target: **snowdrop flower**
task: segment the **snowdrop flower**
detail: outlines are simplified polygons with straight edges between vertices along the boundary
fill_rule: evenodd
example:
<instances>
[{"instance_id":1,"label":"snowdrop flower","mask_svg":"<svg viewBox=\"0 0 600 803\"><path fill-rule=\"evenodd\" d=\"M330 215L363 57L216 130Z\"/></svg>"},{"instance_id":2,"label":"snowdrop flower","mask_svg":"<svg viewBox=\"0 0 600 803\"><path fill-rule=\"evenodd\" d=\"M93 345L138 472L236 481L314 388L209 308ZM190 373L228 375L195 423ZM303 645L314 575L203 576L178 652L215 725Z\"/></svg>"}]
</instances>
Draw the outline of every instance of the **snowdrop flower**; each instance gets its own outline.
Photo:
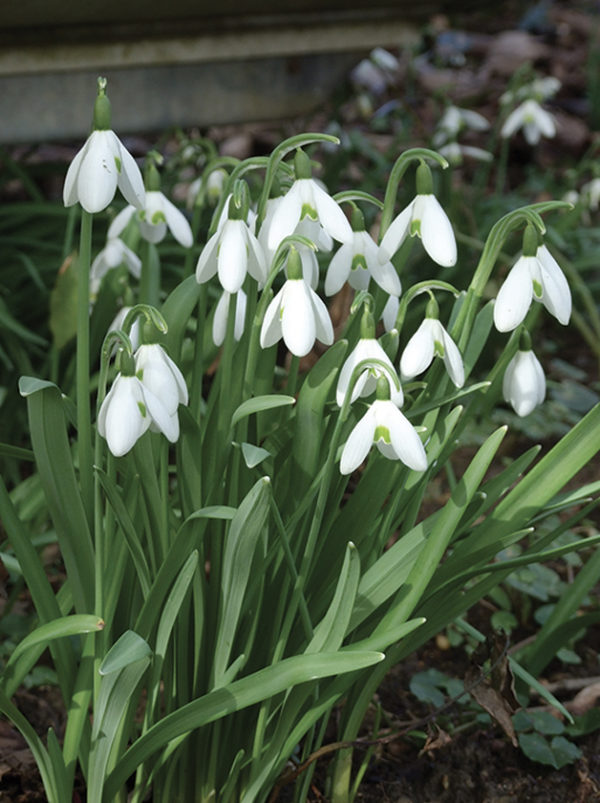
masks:
<instances>
[{"instance_id":1,"label":"snowdrop flower","mask_svg":"<svg viewBox=\"0 0 600 803\"><path fill-rule=\"evenodd\" d=\"M525 138L529 144L533 146L538 144L541 137L553 138L556 133L556 127L553 116L542 108L536 100L528 99L510 113L503 125L500 133L503 138L509 138L518 130L522 128Z\"/></svg>"},{"instance_id":2,"label":"snowdrop flower","mask_svg":"<svg viewBox=\"0 0 600 803\"><path fill-rule=\"evenodd\" d=\"M229 217L207 242L199 258L196 268L196 278L199 283L208 282L216 273L224 290L231 294L238 292L241 288L248 272L262 287L267 280L267 264L262 248L246 222L237 216L241 212L235 207L233 197L229 203Z\"/></svg>"},{"instance_id":3,"label":"snowdrop flower","mask_svg":"<svg viewBox=\"0 0 600 803\"><path fill-rule=\"evenodd\" d=\"M401 377L408 379L418 375L427 369L436 355L442 357L449 376L456 387L463 387L465 379L463 362L459 349L440 322L436 317L431 317L433 310L428 306L427 316L407 344L401 357L400 366ZM434 300L435 314L437 314L437 305Z\"/></svg>"},{"instance_id":4,"label":"snowdrop flower","mask_svg":"<svg viewBox=\"0 0 600 803\"><path fill-rule=\"evenodd\" d=\"M446 108L446 109L438 124L438 128L432 140L434 146L437 147L450 140L454 140L463 129L468 129L476 131L484 131L489 129L490 125L487 119L477 112L468 109L464 109L451 105Z\"/></svg>"},{"instance_id":5,"label":"snowdrop flower","mask_svg":"<svg viewBox=\"0 0 600 803\"><path fill-rule=\"evenodd\" d=\"M148 399L143 386L139 379L133 375L124 375L119 373L104 400L99 411L97 426L99 434L107 440L108 446L112 454L117 457L125 455L149 428L151 419L148 409Z\"/></svg>"},{"instance_id":6,"label":"snowdrop flower","mask_svg":"<svg viewBox=\"0 0 600 803\"><path fill-rule=\"evenodd\" d=\"M595 178L581 187L581 196L585 201L590 210L597 211L600 205L600 178Z\"/></svg>"},{"instance_id":7,"label":"snowdrop flower","mask_svg":"<svg viewBox=\"0 0 600 803\"><path fill-rule=\"evenodd\" d=\"M389 397L389 386L387 380L382 377L377 382L377 398L353 429L343 449L340 464L340 474L349 474L356 470L364 460L374 443L384 456L392 460L400 460L411 469L424 472L427 468L427 457L421 440L415 429Z\"/></svg>"},{"instance_id":8,"label":"snowdrop flower","mask_svg":"<svg viewBox=\"0 0 600 803\"><path fill-rule=\"evenodd\" d=\"M438 264L445 267L453 266L456 262L457 256L456 242L450 221L432 192L431 174L427 165L421 164L417 171L417 180L418 194L402 212L396 217L387 230L380 244L378 259L381 264L387 262L399 248L409 233L411 237L416 235L421 238L425 249L431 258Z\"/></svg>"},{"instance_id":9,"label":"snowdrop flower","mask_svg":"<svg viewBox=\"0 0 600 803\"><path fill-rule=\"evenodd\" d=\"M367 290L371 276L377 284L388 293L397 296L401 294L401 284L395 268L389 260L381 264L378 258L378 247L365 228L363 215L359 210L355 209L352 216L352 224L353 234L351 242L342 244L330 262L325 281L325 294L329 296L338 292L346 280L355 290Z\"/></svg>"},{"instance_id":10,"label":"snowdrop flower","mask_svg":"<svg viewBox=\"0 0 600 803\"><path fill-rule=\"evenodd\" d=\"M354 369L363 361L368 360L378 360L387 365L391 374L395 377L396 373L391 361L382 347L374 336L375 328L372 313L366 309L361 322L361 337L353 350L344 363L340 372L336 390L336 401L339 407L342 407ZM360 397L370 396L375 390L379 376L388 379L391 400L396 406L401 407L404 400L401 387L397 388L383 368L375 363L365 368L354 385L350 401L353 402Z\"/></svg>"},{"instance_id":11,"label":"snowdrop flower","mask_svg":"<svg viewBox=\"0 0 600 803\"><path fill-rule=\"evenodd\" d=\"M63 201L66 208L78 202L89 213L96 213L102 211L111 203L118 187L129 204L137 208L143 208L145 194L143 180L137 164L116 135L110 128L110 104L105 94L106 79L99 79L97 96L94 109L94 128L83 147L74 158L68 169L63 190Z\"/></svg>"},{"instance_id":12,"label":"snowdrop flower","mask_svg":"<svg viewBox=\"0 0 600 803\"><path fill-rule=\"evenodd\" d=\"M107 332L118 330L122 330L125 319L132 306L123 306L117 313L113 320L108 328ZM133 351L136 351L141 341L140 318L135 318L128 334Z\"/></svg>"},{"instance_id":13,"label":"snowdrop flower","mask_svg":"<svg viewBox=\"0 0 600 803\"><path fill-rule=\"evenodd\" d=\"M267 265L272 265L277 248L271 249L268 244L270 227L275 212L283 200L283 196L272 197L267 201L265 217L257 238L265 254ZM298 223L293 233L302 235L313 242L318 250L330 250L333 245L333 241L318 222L305 218ZM314 249L300 243L295 243L301 260L303 277L313 290L317 289L319 278L319 263Z\"/></svg>"},{"instance_id":14,"label":"snowdrop flower","mask_svg":"<svg viewBox=\"0 0 600 803\"><path fill-rule=\"evenodd\" d=\"M311 176L310 159L299 149L296 154L295 163L296 179L274 213L269 230L268 249L275 250L284 238L293 233L298 223L306 216L313 220L317 220L332 238L340 242L350 242L352 238L352 230L348 221L340 207Z\"/></svg>"},{"instance_id":15,"label":"snowdrop flower","mask_svg":"<svg viewBox=\"0 0 600 803\"><path fill-rule=\"evenodd\" d=\"M108 237L105 247L98 254L92 263L90 270L90 294L93 300L97 295L103 277L111 270L125 264L130 273L138 280L141 274L141 259L118 237Z\"/></svg>"},{"instance_id":16,"label":"snowdrop flower","mask_svg":"<svg viewBox=\"0 0 600 803\"><path fill-rule=\"evenodd\" d=\"M544 373L540 363L530 348L524 349L520 348L508 364L503 380L503 397L513 408L517 414L522 417L531 413L533 409L544 401L546 386Z\"/></svg>"},{"instance_id":17,"label":"snowdrop flower","mask_svg":"<svg viewBox=\"0 0 600 803\"><path fill-rule=\"evenodd\" d=\"M493 154L483 149L474 146L462 145L456 142L451 142L438 149L439 154L445 157L451 165L460 165L463 161L463 157L469 157L481 161L492 161Z\"/></svg>"},{"instance_id":18,"label":"snowdrop flower","mask_svg":"<svg viewBox=\"0 0 600 803\"><path fill-rule=\"evenodd\" d=\"M396 328L396 323L399 310L399 297L392 295L390 295L384 307L381 318L383 322L385 330L389 333Z\"/></svg>"},{"instance_id":19,"label":"snowdrop flower","mask_svg":"<svg viewBox=\"0 0 600 803\"><path fill-rule=\"evenodd\" d=\"M227 327L231 294L224 290L216 306L213 322L212 331L213 340L216 346L221 346L225 340ZM245 322L247 302L247 295L243 290L239 290L236 296L236 302L234 328L234 340L240 341L243 334Z\"/></svg>"},{"instance_id":20,"label":"snowdrop flower","mask_svg":"<svg viewBox=\"0 0 600 803\"><path fill-rule=\"evenodd\" d=\"M144 388L145 392L159 401L161 408L160 414L156 417L150 404L149 409L151 420L149 426L152 431L161 431L169 441L174 442L179 438L179 425L177 413L179 404L188 404L188 393L185 381L178 367L159 344L152 343L140 345L135 354L135 371Z\"/></svg>"},{"instance_id":21,"label":"snowdrop flower","mask_svg":"<svg viewBox=\"0 0 600 803\"><path fill-rule=\"evenodd\" d=\"M262 348L267 348L273 345L282 337L289 351L299 357L307 355L313 347L315 338L327 345L331 345L334 336L332 325L327 308L323 302L302 277L302 269L298 252L292 246L288 259L287 280L267 308L260 333L260 343Z\"/></svg>"},{"instance_id":22,"label":"snowdrop flower","mask_svg":"<svg viewBox=\"0 0 600 803\"><path fill-rule=\"evenodd\" d=\"M499 290L494 307L494 322L497 329L502 332L512 331L523 321L533 300L543 303L547 310L563 325L569 324L572 304L570 290L565 276L545 245L533 246L531 240L534 236L537 241L537 234L527 227L524 237L523 255L516 262Z\"/></svg>"}]
</instances>

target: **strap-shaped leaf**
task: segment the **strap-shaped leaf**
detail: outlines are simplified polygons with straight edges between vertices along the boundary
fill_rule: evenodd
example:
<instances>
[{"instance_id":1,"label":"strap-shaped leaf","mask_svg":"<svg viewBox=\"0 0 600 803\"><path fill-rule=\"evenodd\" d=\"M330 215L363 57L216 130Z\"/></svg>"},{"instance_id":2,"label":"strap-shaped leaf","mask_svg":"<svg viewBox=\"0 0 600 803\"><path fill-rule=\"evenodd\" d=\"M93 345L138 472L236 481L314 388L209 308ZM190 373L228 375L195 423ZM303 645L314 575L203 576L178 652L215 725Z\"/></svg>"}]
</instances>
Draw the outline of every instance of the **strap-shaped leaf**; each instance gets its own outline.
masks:
<instances>
[{"instance_id":1,"label":"strap-shaped leaf","mask_svg":"<svg viewBox=\"0 0 600 803\"><path fill-rule=\"evenodd\" d=\"M290 405L295 403L295 397L284 395L273 394L253 397L241 403L232 415L231 426L233 427L240 421L251 414Z\"/></svg>"}]
</instances>

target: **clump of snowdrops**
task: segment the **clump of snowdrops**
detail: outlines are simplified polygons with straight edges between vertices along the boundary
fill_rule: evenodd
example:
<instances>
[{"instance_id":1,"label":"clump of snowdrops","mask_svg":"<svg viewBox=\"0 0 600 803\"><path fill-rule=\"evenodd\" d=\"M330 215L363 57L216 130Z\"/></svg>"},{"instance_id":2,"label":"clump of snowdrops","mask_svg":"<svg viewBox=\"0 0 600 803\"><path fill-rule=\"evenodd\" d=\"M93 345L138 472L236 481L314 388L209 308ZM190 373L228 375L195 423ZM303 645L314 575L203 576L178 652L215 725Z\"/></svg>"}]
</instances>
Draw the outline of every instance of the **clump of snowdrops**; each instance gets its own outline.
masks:
<instances>
[{"instance_id":1,"label":"clump of snowdrops","mask_svg":"<svg viewBox=\"0 0 600 803\"><path fill-rule=\"evenodd\" d=\"M209 160L198 183L191 222L161 191L159 158L150 153L143 174L112 129L105 81L100 79L92 134L68 168L63 203L81 206L75 398L43 378L24 377L19 386L28 406L35 473L62 553L67 579L57 593L51 586L14 498L0 485L0 509L11 546L37 611L39 624L17 647L1 675L0 708L20 729L35 754L50 803L70 801L77 767L86 781L88 803L144 799L151 788L153 801L265 801L289 779L296 783L295 800L304 800L333 709L339 705L339 738L345 745L332 765L328 798L337 803L353 799L366 765L352 775L352 745L375 690L389 668L470 608L505 578L514 566L494 559L514 542L526 543L518 565L539 560L558 533L536 534L533 523L569 507L576 522L588 489L562 494L563 485L598 451L600 410L596 407L536 464L537 446L488 477L507 427L490 432L460 477L451 470L451 458L470 419L485 417L503 397L523 417L544 400L544 375L528 331L532 302L539 302L564 326L572 312L569 286L545 243L543 213L563 214L566 203L544 202L514 210L492 228L468 288L453 287L443 272L460 260L451 223L434 195L433 171L446 169L444 157L421 147L399 155L380 200L357 189L332 195L315 177L307 146L336 140L324 134L298 135L283 142L267 157ZM67 714L64 737L38 735L10 698L46 648L50 650ZM132 276L121 296L124 303L97 354L89 347L112 271ZM523 248L494 302L482 298L499 253L514 231L523 233ZM172 235L181 247L181 282L165 297L161 287L160 241ZM430 256L431 275L410 288L401 284L406 248L416 237ZM486 378L470 378L494 328L508 334L504 349ZM350 313L335 331L326 301L348 282L355 292ZM441 474L448 476L450 498L429 516L420 512L430 481ZM118 188L128 204L108 227L106 246L92 255L92 224L102 227ZM399 213L395 202L400 180L417 181L414 200ZM364 212L377 207L378 235L366 229ZM421 324L406 332L407 306L420 310ZM527 685L537 681L515 660L512 668ZM198 226L216 200L208 231Z\"/></svg>"}]
</instances>

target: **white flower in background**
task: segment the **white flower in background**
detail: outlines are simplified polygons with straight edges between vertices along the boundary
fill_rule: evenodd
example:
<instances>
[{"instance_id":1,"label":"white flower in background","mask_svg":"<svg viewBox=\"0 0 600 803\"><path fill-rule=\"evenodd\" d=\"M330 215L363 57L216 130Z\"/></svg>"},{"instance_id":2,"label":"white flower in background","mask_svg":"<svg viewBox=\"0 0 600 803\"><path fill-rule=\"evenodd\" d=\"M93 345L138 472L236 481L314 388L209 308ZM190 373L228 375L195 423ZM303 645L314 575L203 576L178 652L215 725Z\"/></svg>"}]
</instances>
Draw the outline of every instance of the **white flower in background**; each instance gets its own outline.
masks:
<instances>
[{"instance_id":1,"label":"white flower in background","mask_svg":"<svg viewBox=\"0 0 600 803\"><path fill-rule=\"evenodd\" d=\"M417 376L427 369L436 355L442 357L449 376L456 387L463 387L465 379L463 362L459 349L437 318L426 317L416 332L410 339L405 348L400 361L400 371L402 379L407 379Z\"/></svg>"},{"instance_id":2,"label":"white flower in background","mask_svg":"<svg viewBox=\"0 0 600 803\"><path fill-rule=\"evenodd\" d=\"M167 415L160 412L159 416L155 417L152 404L148 405L151 418L150 427L151 431L161 431L171 442L175 442L179 436L179 425L177 412L179 404L188 404L188 393L185 381L178 367L159 344L140 344L135 354L135 365L136 375L140 380L144 388L152 397L157 399Z\"/></svg>"},{"instance_id":3,"label":"white flower in background","mask_svg":"<svg viewBox=\"0 0 600 803\"><path fill-rule=\"evenodd\" d=\"M139 279L141 274L141 259L118 237L108 237L105 247L98 254L92 263L90 270L90 294L93 300L97 295L102 279L109 271L118 267L123 264L125 265L134 278Z\"/></svg>"},{"instance_id":4,"label":"white flower in background","mask_svg":"<svg viewBox=\"0 0 600 803\"><path fill-rule=\"evenodd\" d=\"M223 168L218 168L210 171L206 177L200 176L190 183L186 195L186 204L189 209L192 209L198 200L201 193L202 192L208 203L212 205L216 204L222 193L226 179L228 178L227 172Z\"/></svg>"},{"instance_id":5,"label":"white flower in background","mask_svg":"<svg viewBox=\"0 0 600 803\"><path fill-rule=\"evenodd\" d=\"M232 294L240 290L248 272L262 287L267 280L267 267L265 257L260 244L245 222L240 219L227 219L221 228L208 240L197 262L196 277L199 283L208 282L216 273L224 290Z\"/></svg>"},{"instance_id":6,"label":"white flower in background","mask_svg":"<svg viewBox=\"0 0 600 803\"><path fill-rule=\"evenodd\" d=\"M467 157L482 161L491 161L493 157L492 153L483 149L474 146L462 145L456 142L451 142L438 149L439 154L445 157L451 165L460 165L463 161L463 157Z\"/></svg>"},{"instance_id":7,"label":"white flower in background","mask_svg":"<svg viewBox=\"0 0 600 803\"><path fill-rule=\"evenodd\" d=\"M352 81L356 86L361 87L376 95L382 94L388 87L397 82L400 65L398 59L388 51L380 47L376 47L371 51L369 58L361 60L357 66L353 69L350 76Z\"/></svg>"},{"instance_id":8,"label":"white flower in background","mask_svg":"<svg viewBox=\"0 0 600 803\"><path fill-rule=\"evenodd\" d=\"M510 113L503 125L500 133L503 138L509 138L518 130L522 128L525 138L529 144L533 146L538 144L541 137L552 138L556 135L556 127L553 116L542 108L536 100L528 99Z\"/></svg>"},{"instance_id":9,"label":"white flower in background","mask_svg":"<svg viewBox=\"0 0 600 803\"><path fill-rule=\"evenodd\" d=\"M561 88L561 82L556 78L548 75L547 77L537 78L530 82L521 86L515 90L507 90L500 98L501 104L511 103L517 100L523 100L531 98L541 102L553 96Z\"/></svg>"},{"instance_id":10,"label":"white flower in background","mask_svg":"<svg viewBox=\"0 0 600 803\"><path fill-rule=\"evenodd\" d=\"M215 345L221 346L225 340L227 327L231 294L224 290L216 306L212 329L212 335ZM243 290L239 290L236 296L236 302L234 328L234 340L240 341L243 334L245 322L247 302L247 295Z\"/></svg>"},{"instance_id":11,"label":"white flower in background","mask_svg":"<svg viewBox=\"0 0 600 803\"><path fill-rule=\"evenodd\" d=\"M457 248L452 226L446 214L433 194L418 194L407 207L395 218L385 233L379 247L379 262L383 264L390 260L399 248L407 236L419 236L427 253L438 264L445 267L453 266L456 262L457 256Z\"/></svg>"},{"instance_id":12,"label":"white flower in background","mask_svg":"<svg viewBox=\"0 0 600 803\"><path fill-rule=\"evenodd\" d=\"M148 191L146 193L144 209L138 210L130 205L126 207L114 218L109 229L109 236L115 236L121 233L135 214L143 238L152 243L159 243L164 239L168 228L177 241L183 246L189 248L194 243L191 228L183 213L168 200L161 191Z\"/></svg>"},{"instance_id":13,"label":"white flower in background","mask_svg":"<svg viewBox=\"0 0 600 803\"><path fill-rule=\"evenodd\" d=\"M340 464L340 474L350 474L360 466L374 444L385 457L392 460L400 460L411 469L424 472L427 468L427 457L419 435L409 421L391 400L378 398L354 427L347 440L342 452ZM382 379L378 383L377 391L379 397ZM382 380L386 391L388 387L387 382Z\"/></svg>"},{"instance_id":14,"label":"white flower in background","mask_svg":"<svg viewBox=\"0 0 600 803\"><path fill-rule=\"evenodd\" d=\"M450 140L454 140L463 129L467 129L477 131L484 131L489 129L490 125L487 119L477 112L468 109L464 109L451 105L446 108L446 109L438 124L436 132L432 140L434 147L437 147Z\"/></svg>"},{"instance_id":15,"label":"white flower in background","mask_svg":"<svg viewBox=\"0 0 600 803\"><path fill-rule=\"evenodd\" d=\"M308 354L313 347L315 338L326 345L332 345L334 336L333 329L327 308L321 299L303 279L300 258L296 249L292 247L288 261L288 278L281 289L271 301L266 311L260 334L260 343L262 348L267 348L273 345L282 337L289 351L296 356L300 357Z\"/></svg>"},{"instance_id":16,"label":"white flower in background","mask_svg":"<svg viewBox=\"0 0 600 803\"><path fill-rule=\"evenodd\" d=\"M392 295L390 295L384 307L381 318L383 322L385 330L389 333L396 328L396 323L399 310L399 297Z\"/></svg>"},{"instance_id":17,"label":"white flower in background","mask_svg":"<svg viewBox=\"0 0 600 803\"><path fill-rule=\"evenodd\" d=\"M523 321L533 300L543 303L547 310L563 325L569 324L572 304L568 283L562 271L544 244L539 245L534 256L521 256L512 268L500 289L494 305L494 322L497 329L502 332L512 331Z\"/></svg>"},{"instance_id":18,"label":"white flower in background","mask_svg":"<svg viewBox=\"0 0 600 803\"><path fill-rule=\"evenodd\" d=\"M299 222L307 216L314 221L318 220L321 225L332 238L340 242L350 242L352 238L352 230L350 224L340 207L319 184L310 175L310 159L298 149L295 160L296 179L275 210L270 223L267 245L270 250L276 250L283 239L294 232Z\"/></svg>"},{"instance_id":19,"label":"white flower in background","mask_svg":"<svg viewBox=\"0 0 600 803\"><path fill-rule=\"evenodd\" d=\"M545 397L546 386L544 373L541 365L532 350L518 350L508 365L503 380L503 397L513 408L518 415L522 417L532 412L535 407L542 403Z\"/></svg>"},{"instance_id":20,"label":"white flower in background","mask_svg":"<svg viewBox=\"0 0 600 803\"><path fill-rule=\"evenodd\" d=\"M129 306L123 306L118 312L109 326L107 332L109 332L122 329L127 313L133 308ZM131 345L134 352L136 351L141 341L141 336L140 319L136 318L131 327L129 334Z\"/></svg>"},{"instance_id":21,"label":"white flower in background","mask_svg":"<svg viewBox=\"0 0 600 803\"><path fill-rule=\"evenodd\" d=\"M389 260L381 263L378 258L378 247L370 235L364 228L364 220L359 212L362 225L358 230L353 228L353 234L351 242L342 244L331 260L327 271L325 283L325 294L329 296L338 292L346 280L355 290L367 290L371 276L379 286L388 293L397 296L401 294L401 283L395 268Z\"/></svg>"},{"instance_id":22,"label":"white flower in background","mask_svg":"<svg viewBox=\"0 0 600 803\"><path fill-rule=\"evenodd\" d=\"M392 374L396 374L393 364L378 341L373 337L366 338L361 337L356 346L345 361L340 372L336 392L336 401L339 407L342 407L352 375L357 365L362 361L375 359L383 362L388 366ZM351 403L360 397L365 397L370 395L375 391L378 378L383 377L389 381L391 401L397 406L401 408L404 399L401 387L397 388L391 381L384 369L376 364L363 369L354 387L351 398Z\"/></svg>"},{"instance_id":23,"label":"white flower in background","mask_svg":"<svg viewBox=\"0 0 600 803\"><path fill-rule=\"evenodd\" d=\"M590 210L597 211L600 205L600 178L595 178L581 186L581 196Z\"/></svg>"}]
</instances>

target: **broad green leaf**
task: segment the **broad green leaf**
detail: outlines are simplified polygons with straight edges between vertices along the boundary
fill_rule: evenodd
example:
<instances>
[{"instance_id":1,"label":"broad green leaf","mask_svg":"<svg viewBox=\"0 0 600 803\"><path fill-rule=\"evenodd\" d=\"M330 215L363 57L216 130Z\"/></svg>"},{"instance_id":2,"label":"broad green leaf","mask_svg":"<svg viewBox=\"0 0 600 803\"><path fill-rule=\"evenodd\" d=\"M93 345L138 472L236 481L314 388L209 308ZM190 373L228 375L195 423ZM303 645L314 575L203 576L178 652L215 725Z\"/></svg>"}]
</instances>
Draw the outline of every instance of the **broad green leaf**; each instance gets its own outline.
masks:
<instances>
[{"instance_id":1,"label":"broad green leaf","mask_svg":"<svg viewBox=\"0 0 600 803\"><path fill-rule=\"evenodd\" d=\"M14 458L20 460L24 460L32 463L35 459L34 453L31 450L4 443L0 443L0 456L8 458Z\"/></svg>"},{"instance_id":2,"label":"broad green leaf","mask_svg":"<svg viewBox=\"0 0 600 803\"><path fill-rule=\"evenodd\" d=\"M337 586L332 600L327 612L315 629L313 638L307 647L305 653L312 653L339 649L346 634L357 591L360 575L360 559L355 546L350 542L348 544Z\"/></svg>"},{"instance_id":3,"label":"broad green leaf","mask_svg":"<svg viewBox=\"0 0 600 803\"><path fill-rule=\"evenodd\" d=\"M252 705L280 694L299 684L362 669L382 661L384 656L378 652L361 652L346 651L335 653L321 653L291 657L274 665L258 671L225 687L217 689L202 697L187 704L165 717L134 743L117 763L106 782L104 797L105 802L112 800L128 777L135 771L136 767L173 739Z\"/></svg>"},{"instance_id":4,"label":"broad green leaf","mask_svg":"<svg viewBox=\"0 0 600 803\"><path fill-rule=\"evenodd\" d=\"M11 665L24 653L29 649L41 645L48 646L51 641L61 638L102 630L105 624L102 619L94 615L81 614L63 617L39 626L16 646L11 655L7 666Z\"/></svg>"},{"instance_id":5,"label":"broad green leaf","mask_svg":"<svg viewBox=\"0 0 600 803\"><path fill-rule=\"evenodd\" d=\"M99 668L100 675L106 675L117 672L133 663L140 661L151 655L151 650L147 642L132 630L126 630L110 649L104 658Z\"/></svg>"},{"instance_id":6,"label":"broad green leaf","mask_svg":"<svg viewBox=\"0 0 600 803\"><path fill-rule=\"evenodd\" d=\"M185 524L194 520L208 518L208 519L229 520L233 519L237 511L234 507L222 505L216 505L212 506L208 506L195 511L189 515L184 523Z\"/></svg>"},{"instance_id":7,"label":"broad green leaf","mask_svg":"<svg viewBox=\"0 0 600 803\"><path fill-rule=\"evenodd\" d=\"M267 458L271 456L271 453L267 450L261 447L245 442L241 443L241 450L247 467L251 469L257 466Z\"/></svg>"},{"instance_id":8,"label":"broad green leaf","mask_svg":"<svg viewBox=\"0 0 600 803\"><path fill-rule=\"evenodd\" d=\"M166 341L167 348L174 359L178 358L185 329L199 300L201 288L194 276L189 276L184 280L173 290L164 303L161 309L162 314L166 321L168 326Z\"/></svg>"},{"instance_id":9,"label":"broad green leaf","mask_svg":"<svg viewBox=\"0 0 600 803\"><path fill-rule=\"evenodd\" d=\"M520 733L518 736L519 745L524 754L531 760L540 763L555 766L555 761L553 753L546 739L540 733Z\"/></svg>"},{"instance_id":10,"label":"broad green leaf","mask_svg":"<svg viewBox=\"0 0 600 803\"><path fill-rule=\"evenodd\" d=\"M30 395L42 390L49 388L52 388L56 390L60 393L60 389L55 383L35 377L27 376L21 376L18 385L20 395L26 398Z\"/></svg>"},{"instance_id":11,"label":"broad green leaf","mask_svg":"<svg viewBox=\"0 0 600 803\"><path fill-rule=\"evenodd\" d=\"M243 402L234 412L232 416L231 425L233 427L240 421L251 414L293 404L295 403L294 397L283 395L265 395L250 398Z\"/></svg>"}]
</instances>

